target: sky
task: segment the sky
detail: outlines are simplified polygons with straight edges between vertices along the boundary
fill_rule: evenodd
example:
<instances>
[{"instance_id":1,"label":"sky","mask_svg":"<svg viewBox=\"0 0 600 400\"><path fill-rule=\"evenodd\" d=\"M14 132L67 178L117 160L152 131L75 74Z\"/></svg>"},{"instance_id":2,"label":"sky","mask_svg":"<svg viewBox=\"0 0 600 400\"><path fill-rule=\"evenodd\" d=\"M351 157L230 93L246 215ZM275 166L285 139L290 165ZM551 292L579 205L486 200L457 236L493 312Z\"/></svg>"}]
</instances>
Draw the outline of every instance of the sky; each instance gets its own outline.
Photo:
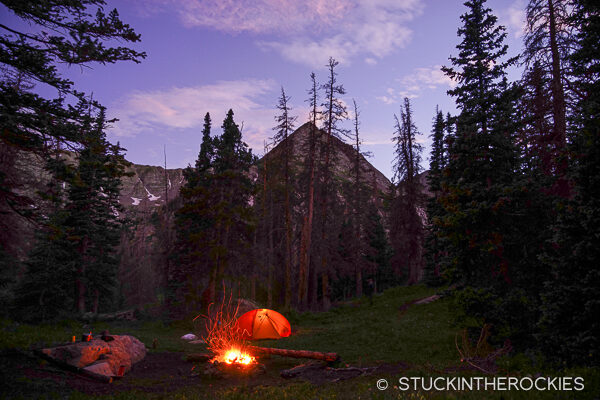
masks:
<instances>
[{"instance_id":1,"label":"sky","mask_svg":"<svg viewBox=\"0 0 600 400\"><path fill-rule=\"evenodd\" d=\"M120 119L107 131L109 140L120 143L126 150L127 159L137 164L163 165L165 148L168 168L181 168L194 163L199 150L204 114L210 112L213 123L212 134L220 134L222 121L230 107L234 112L234 119L243 129L243 140L259 155L264 154L264 144L273 136L277 103L282 87L291 98L292 114L298 115L298 126L308 120L307 91L310 87L309 74L314 71L320 84L327 81L327 62L330 56L339 61L338 80L348 92L342 99L350 106L354 98L359 106L360 134L364 142L364 150L373 154L369 161L389 178L393 176L393 152L394 114L399 114L404 96L411 99L416 125L421 134L418 139L424 146L422 167L428 169L432 120L437 106L444 112L455 112L454 101L445 93L454 83L439 70L442 65L450 66L448 56L457 54L456 46L460 40L456 33L466 8L461 1L441 0L107 0L106 10L117 9L122 20L132 26L141 36L141 42L131 47L148 53L142 63L122 62L115 64L63 68L64 75L74 81L76 89L90 93L108 109L108 116ZM506 28L510 56L518 54L522 47L525 0L489 0L487 4ZM1 20L14 18L4 8L0 13ZM508 77L517 80L521 73L514 69ZM353 125L350 120L344 123L348 129Z\"/></svg>"}]
</instances>

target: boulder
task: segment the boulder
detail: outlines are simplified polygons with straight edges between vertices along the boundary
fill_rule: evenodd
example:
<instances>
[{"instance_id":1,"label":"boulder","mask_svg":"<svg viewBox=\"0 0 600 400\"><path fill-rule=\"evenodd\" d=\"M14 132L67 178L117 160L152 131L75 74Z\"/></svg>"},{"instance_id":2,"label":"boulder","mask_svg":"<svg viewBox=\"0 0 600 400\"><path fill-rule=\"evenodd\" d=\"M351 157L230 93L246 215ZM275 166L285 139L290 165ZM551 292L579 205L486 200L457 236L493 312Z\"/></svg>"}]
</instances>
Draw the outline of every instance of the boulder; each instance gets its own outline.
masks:
<instances>
[{"instance_id":1,"label":"boulder","mask_svg":"<svg viewBox=\"0 0 600 400\"><path fill-rule=\"evenodd\" d=\"M94 339L89 342L80 342L58 347L42 349L42 352L51 358L64 363L71 365L75 367L82 368L94 362L99 359L101 355L106 354L110 352L109 344L99 339Z\"/></svg>"},{"instance_id":2,"label":"boulder","mask_svg":"<svg viewBox=\"0 0 600 400\"><path fill-rule=\"evenodd\" d=\"M65 363L75 367L82 368L88 371L107 376L119 376L119 369L123 373L130 371L133 365L143 359L146 354L146 348L144 344L135 337L127 335L110 335L111 341L107 341L100 339L94 339L89 342L80 342L52 348L41 349L42 353L60 363Z\"/></svg>"}]
</instances>

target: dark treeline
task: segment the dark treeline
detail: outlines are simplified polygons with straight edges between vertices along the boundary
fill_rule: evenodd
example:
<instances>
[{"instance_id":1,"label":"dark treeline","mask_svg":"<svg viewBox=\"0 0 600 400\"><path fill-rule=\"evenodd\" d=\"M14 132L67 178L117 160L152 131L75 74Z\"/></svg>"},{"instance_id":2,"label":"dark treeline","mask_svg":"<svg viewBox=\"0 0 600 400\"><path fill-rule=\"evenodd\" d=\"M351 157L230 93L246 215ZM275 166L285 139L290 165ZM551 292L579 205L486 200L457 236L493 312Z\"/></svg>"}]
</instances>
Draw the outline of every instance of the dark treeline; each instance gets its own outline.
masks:
<instances>
[{"instance_id":1,"label":"dark treeline","mask_svg":"<svg viewBox=\"0 0 600 400\"><path fill-rule=\"evenodd\" d=\"M185 183L179 195L152 215L154 253L139 258L156 263L158 277L149 278L166 313L179 317L200 313L227 291L274 308L326 311L332 303L381 291L391 286L421 282L449 288L460 311L480 328L487 324L497 344L509 339L515 348L559 365L597 365L599 344L600 234L600 86L600 6L590 0L529 0L523 54L512 58L503 42L507 34L483 0L470 0L459 24L457 54L443 70L457 85L447 93L457 102L457 116L435 109L429 169L425 186L421 167L422 151L410 101L406 98L394 120L394 178L390 187L379 187L362 150L360 111L355 101L350 113L341 97L346 95L334 58L329 60L323 84L311 73L305 100L310 110L308 121L297 121L284 88L277 102L272 138L265 142L265 155L259 159L243 141L242 131L230 109L217 130L211 115L205 115L197 161L184 170ZM128 222L117 200L127 165L120 146L107 142L105 109L56 73L57 63L81 64L138 61L146 56L125 47L106 47L104 43L114 39L136 43L140 37L114 13L94 12L104 1L55 1L39 7L26 2L3 2L16 16L55 33L51 36L21 33L1 24L0 57L2 68L0 108L0 236L1 300L23 319L49 319L88 311L113 310L124 304L118 273L120 255L141 253L123 248L123 235ZM36 84L55 88L57 98L47 99L35 93ZM508 82L507 70L520 65L524 72L519 82ZM29 165L43 165L41 172Z\"/></svg>"},{"instance_id":2,"label":"dark treeline","mask_svg":"<svg viewBox=\"0 0 600 400\"><path fill-rule=\"evenodd\" d=\"M483 0L465 2L467 10L461 17L459 55L450 58L451 66L442 69L458 85L447 93L454 97L459 111L458 115L446 119L439 109L434 118L431 163L428 179L433 198L428 202L428 233L426 241L426 280L431 284L452 284L457 302L466 315L474 317L479 324L490 324L496 341L510 340L517 349L530 351L556 363L597 365L600 333L598 292L600 288L598 204L599 141L598 65L599 5L589 1L530 0L527 9L528 28L525 38L525 51L521 58L507 58L508 48L503 43L506 33ZM520 82L509 83L506 78L507 67L520 61L525 68Z\"/></svg>"},{"instance_id":3,"label":"dark treeline","mask_svg":"<svg viewBox=\"0 0 600 400\"><path fill-rule=\"evenodd\" d=\"M0 237L1 301L5 313L12 303L16 316L22 319L36 320L106 308L114 307L116 282L119 260L117 249L124 223L119 198L122 177L128 164L121 155L124 149L107 141L105 131L108 122L103 106L89 96L76 90L72 82L59 75L57 65L62 64L81 66L129 61L140 62L146 55L126 47L109 46L109 42L136 43L141 37L130 27L121 21L116 10L107 13L103 12L104 0L25 2L3 1L4 6L24 23L20 26L31 26L31 30L22 31L3 22L0 26L0 60L2 73L0 83ZM46 98L36 89L56 94L54 98Z\"/></svg>"}]
</instances>

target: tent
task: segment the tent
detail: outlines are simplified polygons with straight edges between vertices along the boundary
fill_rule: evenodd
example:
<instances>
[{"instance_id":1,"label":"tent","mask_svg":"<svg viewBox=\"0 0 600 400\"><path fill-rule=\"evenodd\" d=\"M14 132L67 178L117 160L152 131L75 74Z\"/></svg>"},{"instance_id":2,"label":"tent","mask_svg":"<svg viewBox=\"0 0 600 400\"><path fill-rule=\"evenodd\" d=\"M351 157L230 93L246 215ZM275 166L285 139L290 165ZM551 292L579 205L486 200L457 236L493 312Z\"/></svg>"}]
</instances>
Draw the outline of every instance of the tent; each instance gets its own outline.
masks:
<instances>
[{"instance_id":1,"label":"tent","mask_svg":"<svg viewBox=\"0 0 600 400\"><path fill-rule=\"evenodd\" d=\"M289 336L291 332L291 328L290 324L286 318L278 312L268 309L256 309L247 312L238 318L237 323L238 328L242 335L242 339L252 340L257 339L277 339Z\"/></svg>"}]
</instances>

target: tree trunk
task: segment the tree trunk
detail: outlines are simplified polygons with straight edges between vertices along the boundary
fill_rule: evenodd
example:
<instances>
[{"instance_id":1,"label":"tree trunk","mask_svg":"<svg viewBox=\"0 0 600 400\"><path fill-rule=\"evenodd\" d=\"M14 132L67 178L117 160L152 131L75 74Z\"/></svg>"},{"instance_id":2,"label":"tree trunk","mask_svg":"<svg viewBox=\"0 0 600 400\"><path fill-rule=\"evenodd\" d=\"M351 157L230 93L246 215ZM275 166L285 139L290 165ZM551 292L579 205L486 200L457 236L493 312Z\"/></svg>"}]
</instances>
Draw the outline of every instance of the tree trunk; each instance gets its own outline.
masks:
<instances>
[{"instance_id":1,"label":"tree trunk","mask_svg":"<svg viewBox=\"0 0 600 400\"><path fill-rule=\"evenodd\" d=\"M564 148L566 144L566 117L564 93L562 82L562 77L560 64L561 62L557 43L556 20L555 10L553 0L548 0L549 15L550 43L552 58L552 86L553 106L554 128L554 144L560 149ZM565 171L558 171L562 174Z\"/></svg>"},{"instance_id":2,"label":"tree trunk","mask_svg":"<svg viewBox=\"0 0 600 400\"><path fill-rule=\"evenodd\" d=\"M329 290L330 290L329 285L329 277L327 271L325 270L322 274L322 293L323 291L322 303L323 311L326 311L330 309L331 305Z\"/></svg>"},{"instance_id":3,"label":"tree trunk","mask_svg":"<svg viewBox=\"0 0 600 400\"><path fill-rule=\"evenodd\" d=\"M291 266L292 250L291 246L292 238L292 228L290 206L290 184L289 163L290 155L293 150L291 144L291 138L286 135L285 146L285 225L286 232L285 237L285 280L284 309L289 309L291 305L292 287L291 277L292 273L292 264Z\"/></svg>"},{"instance_id":4,"label":"tree trunk","mask_svg":"<svg viewBox=\"0 0 600 400\"><path fill-rule=\"evenodd\" d=\"M93 310L93 314L98 314L99 304L99 300L100 294L98 289L95 289L94 294Z\"/></svg>"},{"instance_id":5,"label":"tree trunk","mask_svg":"<svg viewBox=\"0 0 600 400\"><path fill-rule=\"evenodd\" d=\"M299 272L298 303L301 309L306 309L308 305L309 282L310 268L312 230L314 213L314 190L315 168L316 126L314 123L311 127L309 141L309 180L307 206L307 214L304 219L302 228L300 249Z\"/></svg>"},{"instance_id":6,"label":"tree trunk","mask_svg":"<svg viewBox=\"0 0 600 400\"><path fill-rule=\"evenodd\" d=\"M79 275L76 279L77 306L77 310L79 314L83 314L86 312L85 305L85 286L82 280L83 270L82 266L77 270Z\"/></svg>"},{"instance_id":7,"label":"tree trunk","mask_svg":"<svg viewBox=\"0 0 600 400\"><path fill-rule=\"evenodd\" d=\"M359 265L355 265L355 269L356 286L356 290L355 294L357 298L362 296L362 272Z\"/></svg>"}]
</instances>

